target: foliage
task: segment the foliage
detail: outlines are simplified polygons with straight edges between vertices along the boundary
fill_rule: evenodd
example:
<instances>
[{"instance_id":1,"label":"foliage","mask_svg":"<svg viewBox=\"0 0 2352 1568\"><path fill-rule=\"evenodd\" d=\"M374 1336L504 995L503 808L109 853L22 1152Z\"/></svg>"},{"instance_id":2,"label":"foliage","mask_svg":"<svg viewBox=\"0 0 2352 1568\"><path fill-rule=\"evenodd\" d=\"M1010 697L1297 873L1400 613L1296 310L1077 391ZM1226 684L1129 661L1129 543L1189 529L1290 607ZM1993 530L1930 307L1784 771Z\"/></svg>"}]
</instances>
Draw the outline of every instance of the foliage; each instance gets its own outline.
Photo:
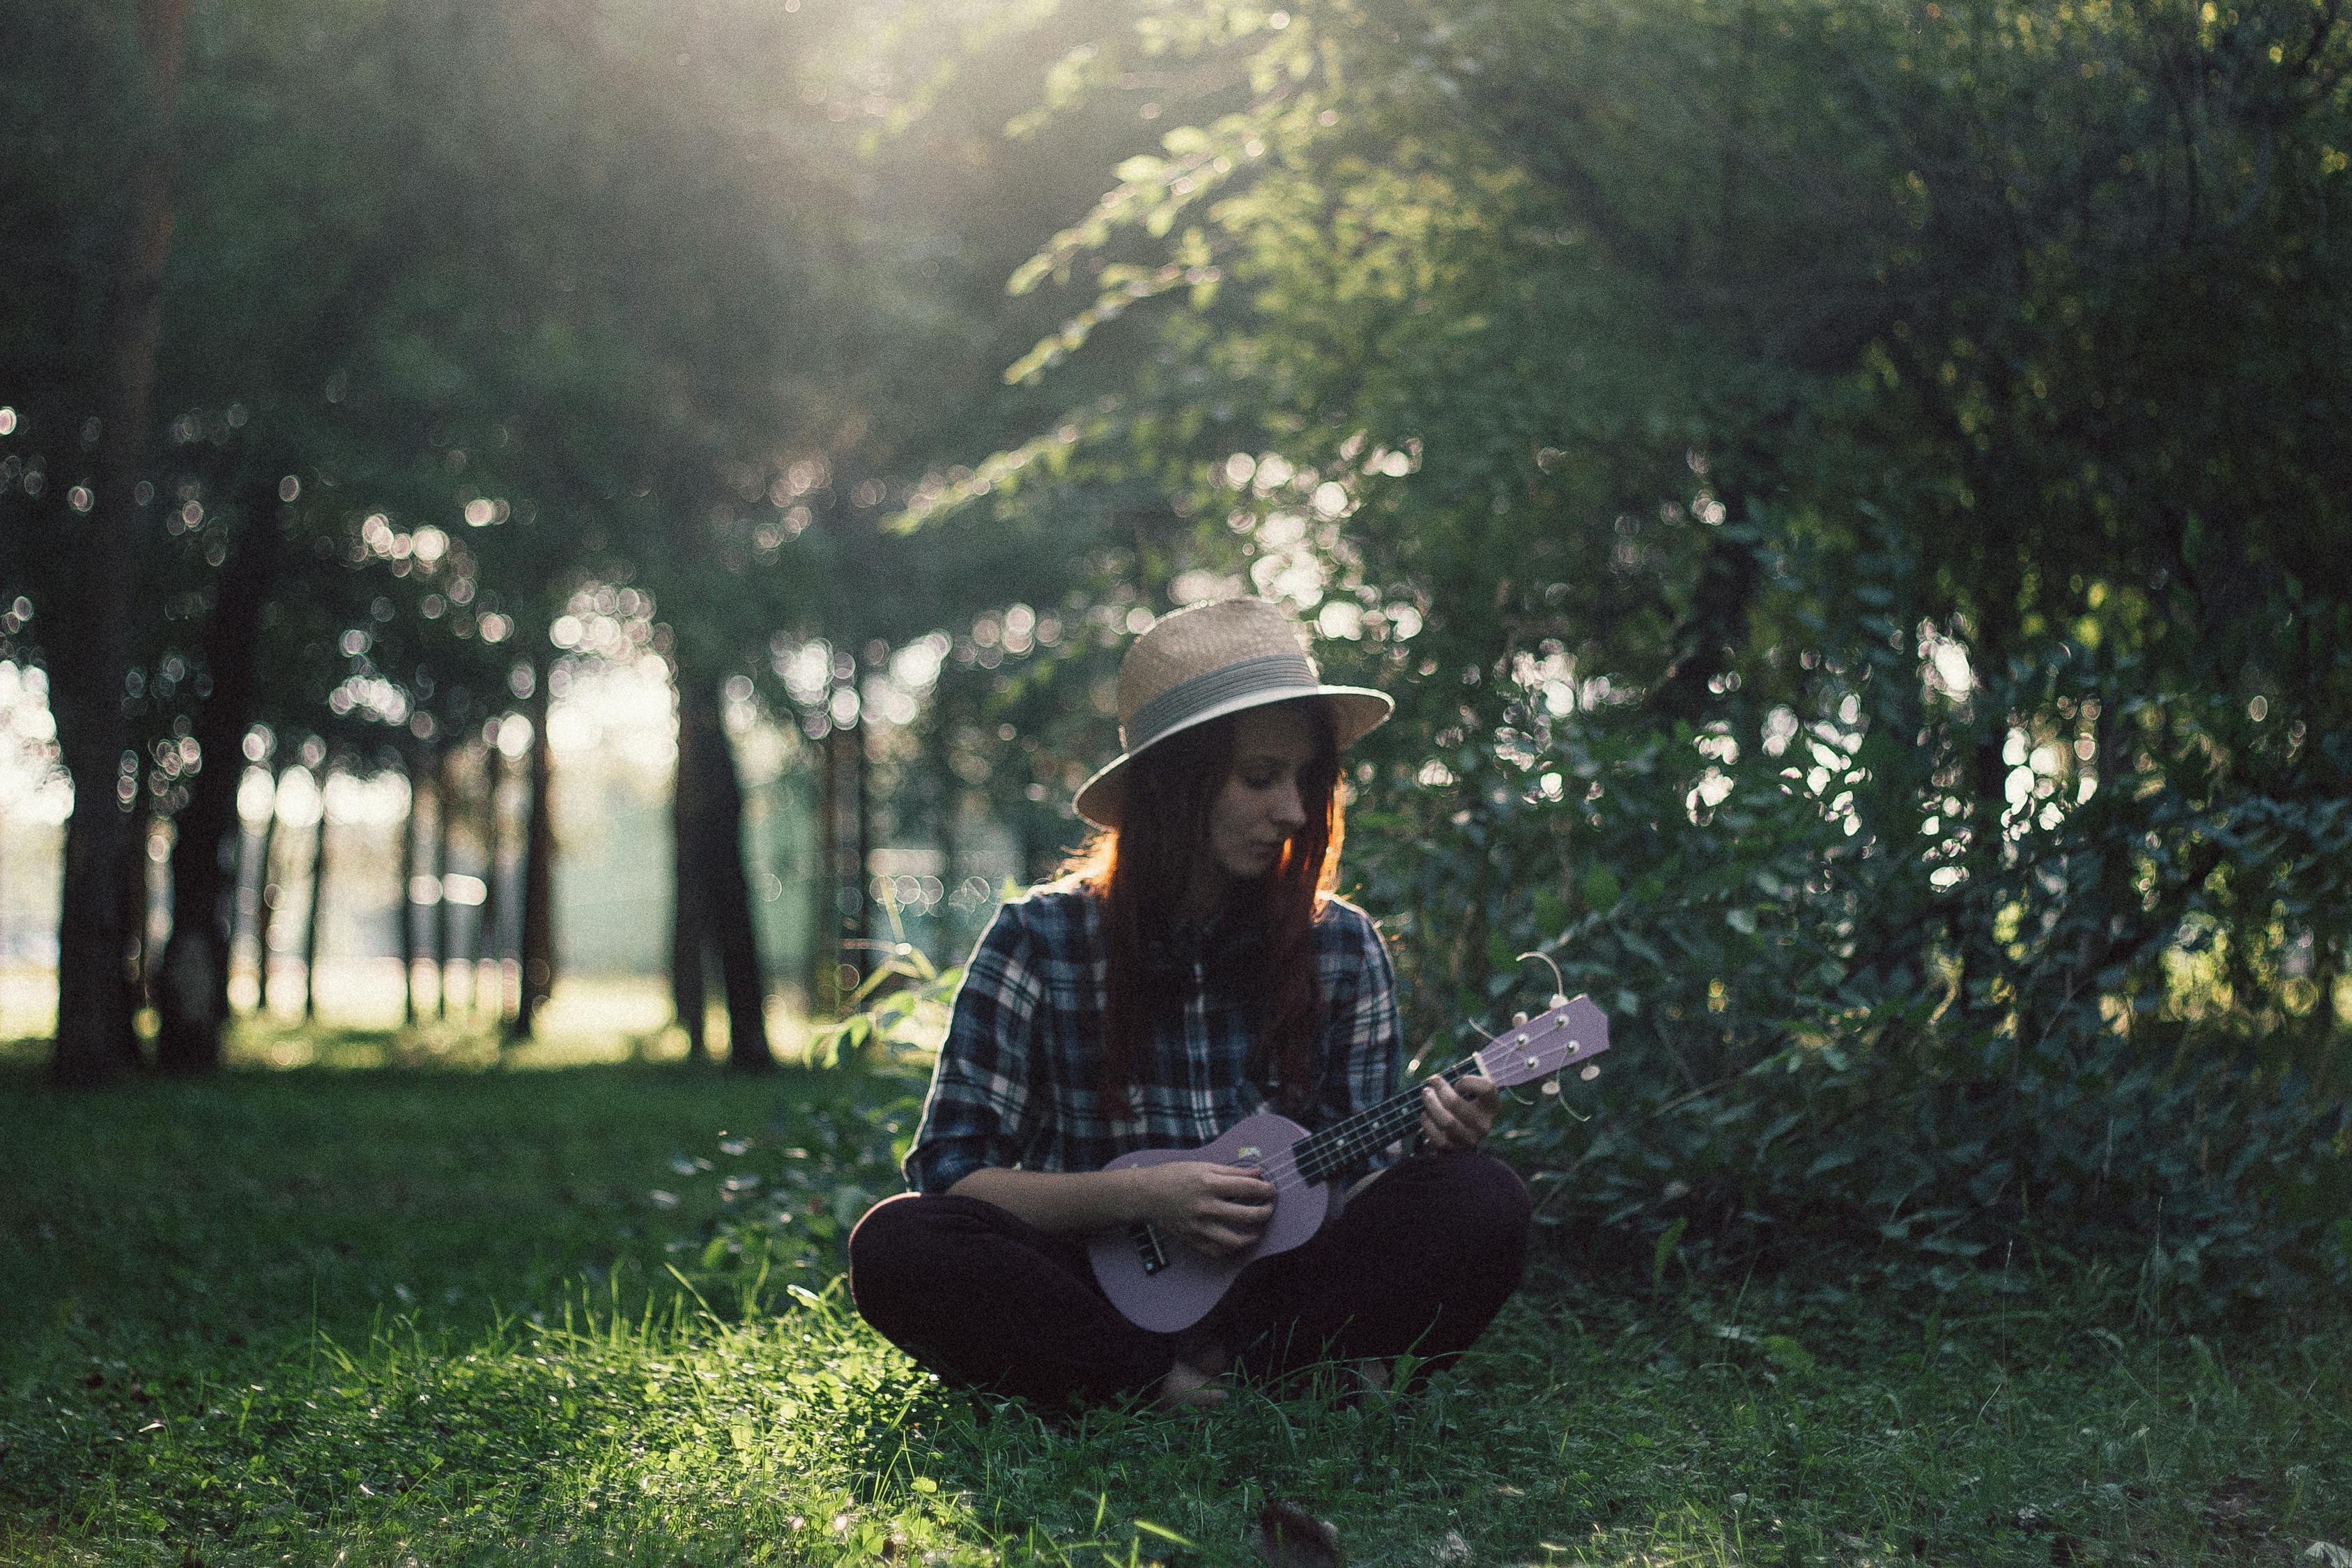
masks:
<instances>
[{"instance_id":1,"label":"foliage","mask_svg":"<svg viewBox=\"0 0 2352 1568\"><path fill-rule=\"evenodd\" d=\"M2285 1011L2235 1031L2198 1011L2211 991L2185 961L2230 880L2274 876L2324 910L2341 896L2342 804L2190 796L2175 785L2115 781L2115 815L2027 833L2000 879L2002 943L1976 947L1948 934L1965 906L1853 819L1870 748L1832 713L1805 731L1819 763L1755 743L1696 784L1680 762L1686 744L1634 721L1585 722L1538 747L1526 769L1465 745L1454 793L1424 792L1369 820L1369 903L1412 912L1401 931L1425 1021L1486 1020L1549 979L1510 955L1532 947L1556 954L1570 993L1588 990L1613 1016L1615 1045L1595 1094L1568 1086L1576 1121L1549 1110L1507 1118L1502 1144L1549 1184L1545 1217L1583 1229L1690 1224L1695 1246L1792 1265L1827 1240L1855 1239L1955 1289L1967 1259L1997 1264L2017 1247L2111 1253L2148 1272L2143 1309L2166 1321L2210 1316L2343 1275L2347 1112L2341 1097L2313 1092L2314 1037ZM2144 853L2120 905L2102 887L2101 853L2124 839L2214 846L2188 864ZM1476 814L1455 807L1464 795L1493 803Z\"/></svg>"},{"instance_id":2,"label":"foliage","mask_svg":"<svg viewBox=\"0 0 2352 1568\"><path fill-rule=\"evenodd\" d=\"M1541 944L1617 1012L1633 1048L1612 1058L1591 1134L1543 1124L1517 1140L1561 1194L1548 1214L1740 1253L1846 1236L1957 1280L2012 1241L2113 1252L2161 1285L2147 1310L2194 1317L2343 1276L2348 1179L2339 994L2352 902L2338 866L2351 786L2352 615L2339 552L2289 542L2345 533L2344 363L2343 164L2352 28L2334 7L1828 6L1331 3L1146 9L1126 47L1213 76L1228 96L1142 158L1014 279L1085 292L1013 376L1086 364L1104 323L1150 317L1153 351L1108 350L1125 373L1105 415L969 505L1013 518L1150 476L1197 525L1159 561L1136 553L1133 591L1154 607L1248 584L1312 617L1328 667L1399 695L1400 717L1362 747L1351 853L1371 907L1393 918L1423 1039L1527 981L1513 954Z\"/></svg>"},{"instance_id":3,"label":"foliage","mask_svg":"<svg viewBox=\"0 0 2352 1568\"><path fill-rule=\"evenodd\" d=\"M123 167L151 133L174 148L177 182L149 468L128 620L139 813L203 827L190 795L234 793L237 746L320 752L333 767L433 773L520 704L540 723L559 661L665 659L697 695L765 705L822 738L835 720L865 748L857 712L907 644L1023 599L1051 606L1076 595L1107 519L1017 539L963 531L944 552L879 528L925 468L980 457L1040 412L1036 398L991 397L999 366L1052 318L1046 301L1007 309L1000 282L1038 233L1083 203L1104 159L1148 137L1084 109L1013 142L999 131L1036 95L1048 61L1098 16L973 5L676 7L604 0L557 18L440 4L314 14L278 5L195 8L182 111L167 127L127 88L141 62L126 17L74 10L0 68L0 133L20 307L0 330L0 650L20 661L78 668L66 592L84 557L108 300L126 229ZM1044 859L1054 830L1017 765L978 774ZM914 823L927 785L948 816L979 796L919 765L901 817ZM830 667L813 696L780 679L791 653L816 647ZM184 833L178 885L194 889L216 847ZM238 662L257 676L248 702L210 698ZM245 604L229 578L264 552L274 565Z\"/></svg>"},{"instance_id":4,"label":"foliage","mask_svg":"<svg viewBox=\"0 0 2352 1568\"><path fill-rule=\"evenodd\" d=\"M1825 1269L1775 1284L1572 1270L1555 1248L1486 1344L1425 1394L1351 1405L1247 1395L1207 1415L1105 1410L1062 1421L943 1393L856 1321L813 1230L806 1270L779 1261L756 1296L677 1282L725 1205L675 1171L751 1129L750 1162L803 1146L795 1199L877 1180L876 1123L909 1088L893 1074L789 1072L760 1081L686 1069L259 1071L64 1096L24 1065L0 1098L0 1268L28 1286L0 1301L0 1553L12 1562L397 1563L966 1562L1247 1563L1243 1528L1269 1492L1334 1518L1355 1560L1729 1563L1909 1557L2015 1564L2140 1557L2163 1564L2292 1554L2352 1532L2347 1345L2336 1309L2196 1340L2134 1326L2128 1275L2016 1258L2011 1295L1976 1283L1948 1298Z\"/></svg>"},{"instance_id":5,"label":"foliage","mask_svg":"<svg viewBox=\"0 0 2352 1568\"><path fill-rule=\"evenodd\" d=\"M868 943L880 953L857 988L844 997L845 1016L812 1030L805 1051L811 1065L841 1066L855 1061L869 1065L903 1066L908 1055L935 1051L945 1032L948 1011L964 973L961 965L940 970L918 948L904 940L901 930L897 941Z\"/></svg>"},{"instance_id":6,"label":"foliage","mask_svg":"<svg viewBox=\"0 0 2352 1568\"><path fill-rule=\"evenodd\" d=\"M853 763L857 849L929 837L950 874L966 829L1001 830L1036 876L1077 831L1063 803L1116 742L1108 700L1118 646L1170 606L1249 588L1300 610L1334 674L1394 690L1402 713L1359 752L1351 865L1397 936L1418 1045L1497 1004L1538 945L1617 1011L1624 1038L1585 1132L1541 1120L1510 1130L1557 1218L1640 1257L1670 1233L1692 1251L1784 1259L1835 1236L1959 1281L2022 1243L2128 1258L2157 1316L2202 1318L2345 1274L2352 681L2345 332L2352 26L2334 5L2087 6L1507 0L921 6L669 9L604 0L562 25L445 4L312 17L266 6L199 15L162 375L167 427L132 695L151 805L183 809L225 561L256 537L281 540L289 574L257 628L266 723L367 765L480 732L554 656L667 657L702 700L763 701ZM121 20L77 11L0 77L25 309L0 329L17 425L0 460L0 641L47 658L45 587L70 571L104 272L138 118ZM849 1057L934 1027L940 974L877 968L824 1046ZM832 863L807 878L829 923L844 912ZM846 873L853 937L867 933L862 861ZM887 735L867 717L912 690L924 700ZM56 131L87 101L110 106L70 143Z\"/></svg>"}]
</instances>

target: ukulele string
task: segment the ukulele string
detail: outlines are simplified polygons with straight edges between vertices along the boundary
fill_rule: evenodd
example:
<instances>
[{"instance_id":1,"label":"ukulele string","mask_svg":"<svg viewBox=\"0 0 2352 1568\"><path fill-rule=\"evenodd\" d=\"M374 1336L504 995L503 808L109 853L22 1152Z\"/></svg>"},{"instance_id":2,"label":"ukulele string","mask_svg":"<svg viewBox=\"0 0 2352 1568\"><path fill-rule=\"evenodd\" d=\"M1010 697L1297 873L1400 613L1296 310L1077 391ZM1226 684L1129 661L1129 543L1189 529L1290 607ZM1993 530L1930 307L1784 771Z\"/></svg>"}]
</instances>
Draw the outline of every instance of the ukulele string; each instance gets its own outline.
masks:
<instances>
[{"instance_id":1,"label":"ukulele string","mask_svg":"<svg viewBox=\"0 0 2352 1568\"><path fill-rule=\"evenodd\" d=\"M1421 1086L1417 1084L1388 1100L1293 1146L1297 1149L1317 1145L1310 1152L1318 1158L1330 1156L1323 1169L1337 1168L1409 1132L1419 1118ZM1517 1053L1566 1029L1567 1022L1554 1012L1547 1017L1515 1026L1507 1044L1499 1037L1490 1037L1490 1049L1498 1045ZM1492 1077L1497 1071L1485 1061L1487 1052L1482 1050L1435 1075L1451 1083L1474 1071Z\"/></svg>"},{"instance_id":2,"label":"ukulele string","mask_svg":"<svg viewBox=\"0 0 2352 1568\"><path fill-rule=\"evenodd\" d=\"M1393 1141L1417 1119L1421 1090L1417 1085L1330 1129L1317 1138L1302 1142L1316 1145L1310 1152L1320 1168L1330 1170L1343 1167L1362 1154Z\"/></svg>"},{"instance_id":3,"label":"ukulele string","mask_svg":"<svg viewBox=\"0 0 2352 1568\"><path fill-rule=\"evenodd\" d=\"M1422 1086L1417 1084L1363 1112L1293 1146L1293 1152L1315 1145L1309 1152L1322 1169L1336 1171L1367 1152L1378 1149L1405 1134L1419 1119ZM1451 1083L1483 1065L1475 1055L1456 1063L1437 1075Z\"/></svg>"},{"instance_id":4,"label":"ukulele string","mask_svg":"<svg viewBox=\"0 0 2352 1568\"><path fill-rule=\"evenodd\" d=\"M1421 1088L1418 1084L1323 1131L1297 1141L1255 1168L1260 1179L1282 1190L1297 1190L1317 1179L1306 1175L1301 1163L1303 1150L1327 1166L1348 1163L1356 1154L1391 1141L1403 1129L1396 1126L1408 1108L1417 1108ZM1448 1068L1444 1075L1450 1082L1480 1064L1475 1057Z\"/></svg>"},{"instance_id":5,"label":"ukulele string","mask_svg":"<svg viewBox=\"0 0 2352 1568\"><path fill-rule=\"evenodd\" d=\"M1314 1143L1311 1152L1321 1170L1342 1169L1360 1154L1395 1141L1417 1121L1421 1086L1416 1086L1325 1131L1297 1142L1255 1168L1257 1177L1280 1192L1299 1191L1321 1179L1307 1175L1299 1152ZM1478 1064L1474 1057L1448 1069L1444 1075L1450 1082ZM1360 1120L1366 1124L1360 1130L1349 1125Z\"/></svg>"},{"instance_id":6,"label":"ukulele string","mask_svg":"<svg viewBox=\"0 0 2352 1568\"><path fill-rule=\"evenodd\" d=\"M1304 1162L1311 1158L1318 1170L1335 1171L1408 1133L1419 1118L1423 1085L1417 1084L1339 1123L1300 1140L1256 1167L1257 1176L1280 1191L1296 1191L1324 1178L1307 1175ZM1453 1064L1436 1076L1450 1083L1472 1073L1490 1072L1482 1051ZM1537 1023L1536 1033L1548 1037L1564 1027L1563 1020ZM1529 1040L1529 1026L1519 1025L1510 1045L1520 1049L1520 1040ZM1502 1038L1478 1030L1493 1045Z\"/></svg>"}]
</instances>

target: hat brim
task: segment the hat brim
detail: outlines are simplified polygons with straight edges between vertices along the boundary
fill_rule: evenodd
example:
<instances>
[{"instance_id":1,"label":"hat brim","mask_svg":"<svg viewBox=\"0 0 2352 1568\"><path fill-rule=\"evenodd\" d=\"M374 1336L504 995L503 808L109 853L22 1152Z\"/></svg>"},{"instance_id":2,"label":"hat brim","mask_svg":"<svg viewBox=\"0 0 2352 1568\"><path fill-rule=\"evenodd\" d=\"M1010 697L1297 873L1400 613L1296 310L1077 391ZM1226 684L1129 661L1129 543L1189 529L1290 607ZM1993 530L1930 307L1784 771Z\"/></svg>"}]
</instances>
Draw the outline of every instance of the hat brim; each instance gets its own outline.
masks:
<instances>
[{"instance_id":1,"label":"hat brim","mask_svg":"<svg viewBox=\"0 0 2352 1568\"><path fill-rule=\"evenodd\" d=\"M1172 736L1213 720L1252 708L1289 701L1320 699L1327 702L1333 715L1335 746L1342 751L1383 723L1393 712L1394 700L1384 692L1356 687L1320 686L1314 688L1246 693L1207 707L1157 735L1148 746L1120 755L1094 774L1077 791L1073 803L1079 816L1098 827L1118 828L1123 806L1128 767L1133 757Z\"/></svg>"}]
</instances>

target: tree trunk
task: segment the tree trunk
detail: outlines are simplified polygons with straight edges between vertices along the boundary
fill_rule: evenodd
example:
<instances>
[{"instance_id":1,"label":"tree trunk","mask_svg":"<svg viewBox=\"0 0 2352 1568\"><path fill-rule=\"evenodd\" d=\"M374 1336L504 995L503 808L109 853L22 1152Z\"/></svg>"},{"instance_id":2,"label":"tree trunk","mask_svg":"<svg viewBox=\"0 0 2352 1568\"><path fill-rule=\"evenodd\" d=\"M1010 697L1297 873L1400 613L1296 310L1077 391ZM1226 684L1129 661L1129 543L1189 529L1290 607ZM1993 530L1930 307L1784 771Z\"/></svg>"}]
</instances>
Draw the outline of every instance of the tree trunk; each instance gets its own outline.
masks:
<instances>
[{"instance_id":1,"label":"tree trunk","mask_svg":"<svg viewBox=\"0 0 2352 1568\"><path fill-rule=\"evenodd\" d=\"M444 904L449 907L445 918L447 935L448 966L445 971L444 985L454 984L453 975L467 980L463 1014L469 1022L478 1015L479 1000L479 965L484 945L482 916L487 903L487 872L479 879L485 882L485 903L470 904L449 898L450 878L467 874L455 869L457 858L450 831L445 827L444 843L449 846L449 868L444 871ZM468 789L470 748L453 748L445 765L446 794L444 809L450 827L462 827L477 819L477 800Z\"/></svg>"},{"instance_id":2,"label":"tree trunk","mask_svg":"<svg viewBox=\"0 0 2352 1568\"><path fill-rule=\"evenodd\" d=\"M437 893L432 904L433 963L436 978L436 1017L446 1022L448 1013L449 970L452 960L452 930L446 885L450 866L453 786L450 776L456 755L454 749L445 749L437 754L432 772L436 840L434 873Z\"/></svg>"},{"instance_id":3,"label":"tree trunk","mask_svg":"<svg viewBox=\"0 0 2352 1568\"><path fill-rule=\"evenodd\" d=\"M871 963L873 950L862 944L876 936L872 929L874 913L870 875L873 847L872 764L862 712L859 722L847 736L852 751L852 804L851 825L854 841L845 854L845 880L852 892L855 911L845 920L846 937L861 975Z\"/></svg>"},{"instance_id":4,"label":"tree trunk","mask_svg":"<svg viewBox=\"0 0 2352 1568\"><path fill-rule=\"evenodd\" d=\"M58 1017L52 1073L63 1083L100 1083L118 1077L137 1066L138 1047L131 988L126 984L129 931L122 889L122 866L131 851L131 823L118 804L113 769L101 770L86 752L79 764L72 760L77 748L64 748L74 776L75 805L66 834L59 930Z\"/></svg>"},{"instance_id":5,"label":"tree trunk","mask_svg":"<svg viewBox=\"0 0 2352 1568\"><path fill-rule=\"evenodd\" d=\"M680 791L682 816L676 900L688 911L718 961L730 1025L730 1067L740 1071L766 1070L775 1065L764 1024L765 988L745 868L742 836L743 798L719 705L717 682L683 671L678 679L680 778L688 787Z\"/></svg>"},{"instance_id":6,"label":"tree trunk","mask_svg":"<svg viewBox=\"0 0 2352 1568\"><path fill-rule=\"evenodd\" d=\"M709 915L730 1019L730 1066L739 1071L768 1070L775 1065L765 1026L766 985L745 864L742 834L744 803L730 742L721 724L714 723L709 731L712 752L708 764L715 796L708 825L712 900Z\"/></svg>"},{"instance_id":7,"label":"tree trunk","mask_svg":"<svg viewBox=\"0 0 2352 1568\"><path fill-rule=\"evenodd\" d=\"M814 816L814 864L810 894L813 900L808 974L808 998L813 1018L836 1016L840 1003L838 970L842 956L838 937L842 915L839 869L841 806L837 731L829 729L817 746L818 775Z\"/></svg>"},{"instance_id":8,"label":"tree trunk","mask_svg":"<svg viewBox=\"0 0 2352 1568\"><path fill-rule=\"evenodd\" d=\"M122 889L122 866L131 851L131 823L118 804L113 769L100 770L86 753L79 765L72 762L76 747L65 748L74 778L75 805L66 833L59 931L58 1017L52 1073L62 1082L82 1084L108 1081L133 1068L139 1059L131 991L126 983L129 931Z\"/></svg>"},{"instance_id":9,"label":"tree trunk","mask_svg":"<svg viewBox=\"0 0 2352 1568\"><path fill-rule=\"evenodd\" d=\"M702 918L708 899L699 879L702 870L701 825L698 816L708 791L700 776L706 748L694 743L688 731L693 706L681 680L679 736L673 791L673 891L671 964L674 1016L687 1036L688 1060L707 1061L707 921Z\"/></svg>"},{"instance_id":10,"label":"tree trunk","mask_svg":"<svg viewBox=\"0 0 2352 1568\"><path fill-rule=\"evenodd\" d=\"M174 1072L205 1072L218 1067L227 1011L227 975L232 947L243 838L236 801L244 770L243 742L257 715L262 616L278 569L283 542L276 465L250 458L241 469L235 502L243 516L216 580L215 597L205 630L205 666L211 686L195 716L194 734L200 753L173 854L173 927L154 978L159 1019L158 1065Z\"/></svg>"},{"instance_id":11,"label":"tree trunk","mask_svg":"<svg viewBox=\"0 0 2352 1568\"><path fill-rule=\"evenodd\" d=\"M499 929L503 901L499 896L501 843L499 794L504 779L505 754L495 742L486 752L480 827L483 846L485 896L478 913L473 990L479 992L484 963L489 966L494 992L492 1013L503 1035L508 1017L502 934Z\"/></svg>"},{"instance_id":12,"label":"tree trunk","mask_svg":"<svg viewBox=\"0 0 2352 1568\"><path fill-rule=\"evenodd\" d=\"M835 799L825 874L832 902L828 924L834 1012L845 1007L863 966L865 950L856 944L866 936L867 903L865 873L868 806L865 734L862 722L832 730L826 738Z\"/></svg>"},{"instance_id":13,"label":"tree trunk","mask_svg":"<svg viewBox=\"0 0 2352 1568\"><path fill-rule=\"evenodd\" d=\"M315 1024L317 1015L317 978L320 949L320 916L328 867L328 820L324 805L326 775L322 770L320 780L320 807L315 832L303 943L304 994L303 1016L306 1024Z\"/></svg>"},{"instance_id":14,"label":"tree trunk","mask_svg":"<svg viewBox=\"0 0 2352 1568\"><path fill-rule=\"evenodd\" d=\"M423 784L423 772L416 752L404 749L402 760L409 785L407 803L401 831L396 910L396 935L402 969L404 1026L414 1027L418 1019L415 981L417 952L413 891L416 872L416 845L420 824L417 805Z\"/></svg>"},{"instance_id":15,"label":"tree trunk","mask_svg":"<svg viewBox=\"0 0 2352 1568\"><path fill-rule=\"evenodd\" d=\"M242 837L236 814L236 782L242 770L239 753L225 755L206 748L208 766L192 781L189 800L179 815L172 859L170 933L151 976L158 1016L157 1065L174 1072L203 1072L216 1066L226 1013L226 984L231 934L229 915Z\"/></svg>"},{"instance_id":16,"label":"tree trunk","mask_svg":"<svg viewBox=\"0 0 2352 1568\"><path fill-rule=\"evenodd\" d=\"M273 773L273 791L270 813L263 824L257 855L253 922L256 953L257 984L254 1012L257 1017L266 1019L269 1011L268 981L271 930L279 890L272 877L278 819L276 805L276 778Z\"/></svg>"},{"instance_id":17,"label":"tree trunk","mask_svg":"<svg viewBox=\"0 0 2352 1568\"><path fill-rule=\"evenodd\" d=\"M1690 609L1675 631L1668 670L1648 699L1649 712L1665 722L1700 723L1717 697L1712 684L1731 670L1736 648L1747 639L1750 609L1763 581L1763 564L1748 539L1717 530L1708 536ZM1729 523L1735 527L1745 522L1746 499L1734 494L1724 499Z\"/></svg>"},{"instance_id":18,"label":"tree trunk","mask_svg":"<svg viewBox=\"0 0 2352 1568\"><path fill-rule=\"evenodd\" d=\"M525 714L532 727L529 780L529 818L524 848L520 941L520 978L513 1035L518 1038L532 1037L539 1010L551 994L554 973L554 947L552 920L552 868L555 843L551 809L551 761L548 733L547 669L538 667Z\"/></svg>"},{"instance_id":19,"label":"tree trunk","mask_svg":"<svg viewBox=\"0 0 2352 1568\"><path fill-rule=\"evenodd\" d=\"M122 917L127 936L123 977L128 1004L134 1016L150 1004L151 966L157 958L151 941L152 879L149 847L154 829L153 796L142 790L135 795L128 823L128 842L121 876Z\"/></svg>"},{"instance_id":20,"label":"tree trunk","mask_svg":"<svg viewBox=\"0 0 2352 1568\"><path fill-rule=\"evenodd\" d=\"M59 921L58 1012L52 1069L59 1081L82 1084L109 1080L136 1067L139 1054L131 997L123 981L127 944L121 887L131 836L118 787L131 733L121 705L130 662L137 539L142 512L134 489L148 459L152 379L162 325L163 272L173 226L173 137L185 44L187 0L142 0L139 10L144 100L152 118L146 141L131 170L130 238L110 310L105 374L109 395L98 455L97 502L87 557L58 618L62 633L51 691L63 759L74 781L75 806L66 837Z\"/></svg>"}]
</instances>

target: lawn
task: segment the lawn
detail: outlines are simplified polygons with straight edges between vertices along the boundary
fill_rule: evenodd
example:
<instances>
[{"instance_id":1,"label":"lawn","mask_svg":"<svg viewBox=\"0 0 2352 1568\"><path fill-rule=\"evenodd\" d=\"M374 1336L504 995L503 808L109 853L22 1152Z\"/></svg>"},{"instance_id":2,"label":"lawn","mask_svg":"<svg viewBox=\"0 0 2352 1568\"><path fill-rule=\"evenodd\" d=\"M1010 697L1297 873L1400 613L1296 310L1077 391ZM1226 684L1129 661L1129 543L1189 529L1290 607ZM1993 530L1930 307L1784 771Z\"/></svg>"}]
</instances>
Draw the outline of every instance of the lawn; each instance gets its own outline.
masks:
<instances>
[{"instance_id":1,"label":"lawn","mask_svg":"<svg viewBox=\"0 0 2352 1568\"><path fill-rule=\"evenodd\" d=\"M47 1087L27 1050L0 1058L0 1563L406 1564L482 1563L1248 1562L1244 1527L1271 1493L1333 1520L1354 1563L2352 1563L2352 1310L2189 1335L2137 1327L2129 1270L2015 1258L1948 1296L1883 1276L1863 1258L1749 1278L1590 1270L1549 1230L1529 1286L1476 1352L1421 1394L1349 1405L1249 1393L1205 1415L1106 1410L1055 1418L947 1394L861 1327L837 1283L839 1235L870 1195L893 1189L893 1146L911 1127L919 1082L905 1073L795 1070L752 1081L674 1064L499 1065L489 1056L327 1041L212 1079L68 1095Z\"/></svg>"}]
</instances>

